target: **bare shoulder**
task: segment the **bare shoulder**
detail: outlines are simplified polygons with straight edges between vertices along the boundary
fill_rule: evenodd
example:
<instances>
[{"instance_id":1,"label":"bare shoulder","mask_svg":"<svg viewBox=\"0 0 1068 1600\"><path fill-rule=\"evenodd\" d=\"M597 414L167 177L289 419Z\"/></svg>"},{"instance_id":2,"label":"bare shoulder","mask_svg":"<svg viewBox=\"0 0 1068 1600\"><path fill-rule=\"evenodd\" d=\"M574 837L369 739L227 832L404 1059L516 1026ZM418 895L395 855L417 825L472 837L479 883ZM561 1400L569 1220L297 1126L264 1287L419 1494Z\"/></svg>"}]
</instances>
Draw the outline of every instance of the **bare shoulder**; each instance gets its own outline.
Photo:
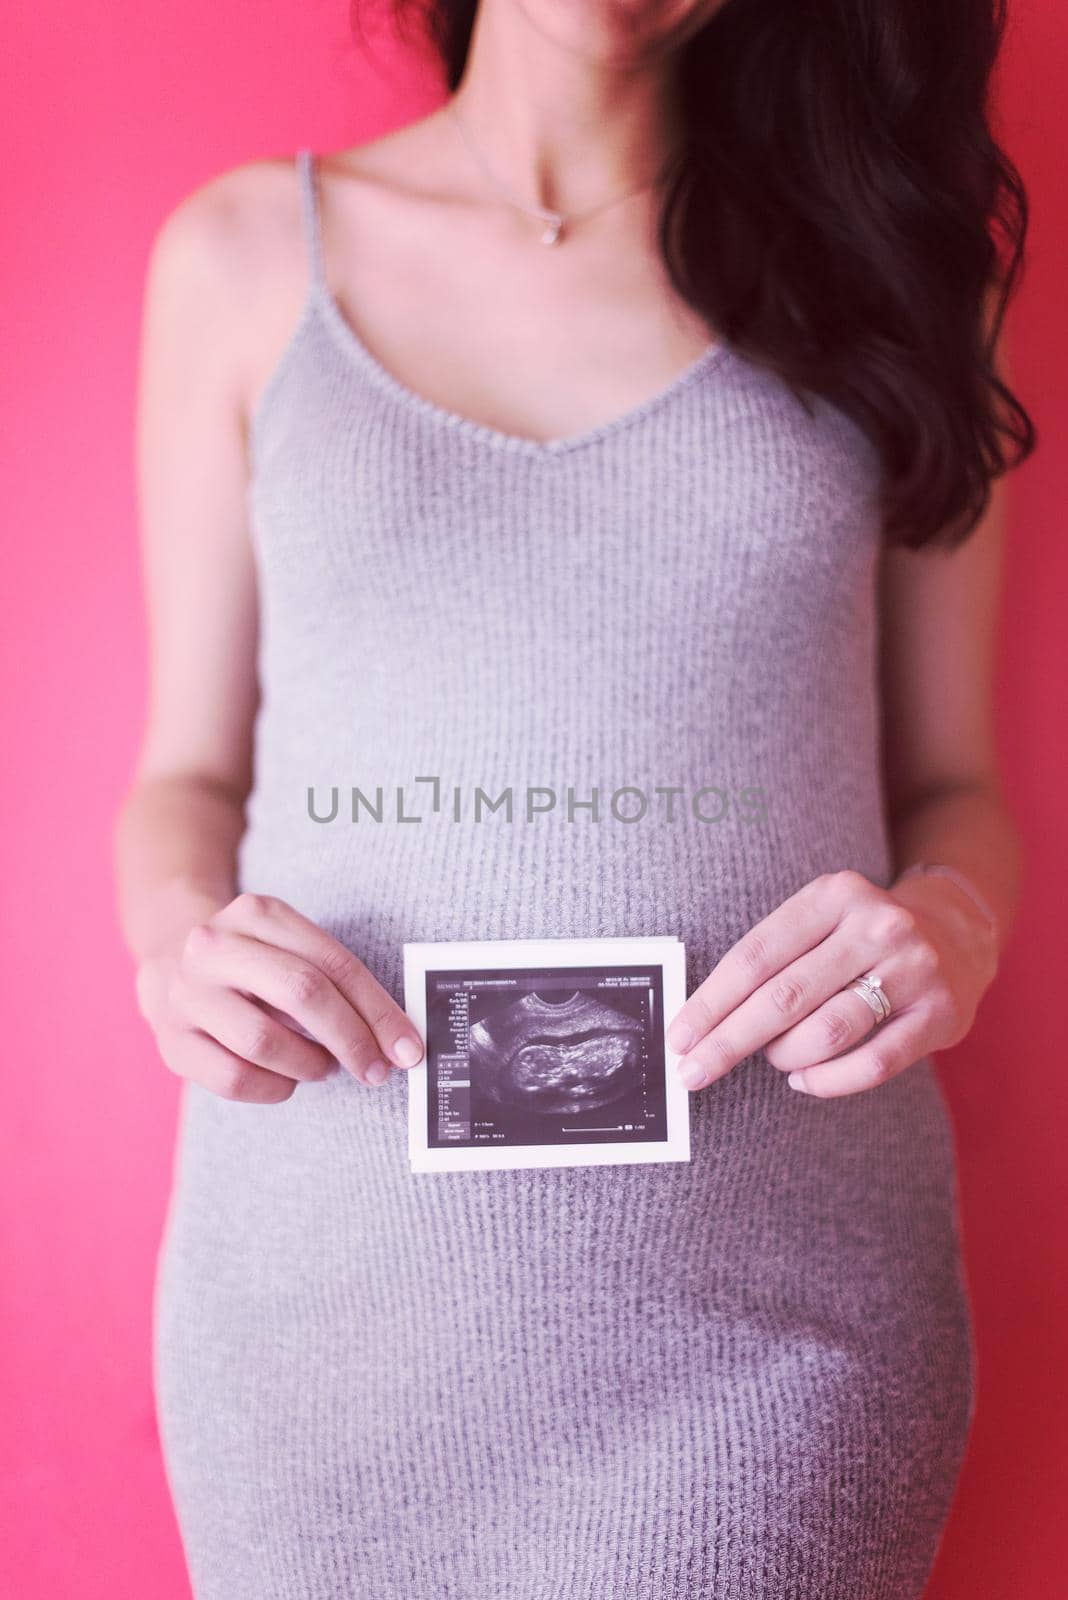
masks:
<instances>
[{"instance_id":1,"label":"bare shoulder","mask_svg":"<svg viewBox=\"0 0 1068 1600\"><path fill-rule=\"evenodd\" d=\"M263 376L279 352L295 319L306 288L307 273L295 155L263 157L218 171L184 193L164 215L153 237L145 287L143 358L148 364L172 350L191 381L213 391L236 412L246 417Z\"/></svg>"},{"instance_id":2,"label":"bare shoulder","mask_svg":"<svg viewBox=\"0 0 1068 1600\"><path fill-rule=\"evenodd\" d=\"M192 382L208 385L247 421L297 322L307 289L309 270L295 152L250 160L216 172L183 194L163 216L152 241L146 284L144 322L149 361L156 350L173 351ZM403 203L435 192L441 185L443 168L436 168L434 154L443 144L440 111L343 150L316 153L318 167L341 185L347 217L375 232L407 218L411 228L420 209ZM334 217L333 197L340 191L331 183L331 202L327 204L328 233Z\"/></svg>"},{"instance_id":3,"label":"bare shoulder","mask_svg":"<svg viewBox=\"0 0 1068 1600\"><path fill-rule=\"evenodd\" d=\"M254 160L216 173L183 195L165 214L152 241L150 275L171 285L180 298L207 311L214 305L256 294L266 267L297 253L300 241L296 228L299 201L293 156Z\"/></svg>"}]
</instances>

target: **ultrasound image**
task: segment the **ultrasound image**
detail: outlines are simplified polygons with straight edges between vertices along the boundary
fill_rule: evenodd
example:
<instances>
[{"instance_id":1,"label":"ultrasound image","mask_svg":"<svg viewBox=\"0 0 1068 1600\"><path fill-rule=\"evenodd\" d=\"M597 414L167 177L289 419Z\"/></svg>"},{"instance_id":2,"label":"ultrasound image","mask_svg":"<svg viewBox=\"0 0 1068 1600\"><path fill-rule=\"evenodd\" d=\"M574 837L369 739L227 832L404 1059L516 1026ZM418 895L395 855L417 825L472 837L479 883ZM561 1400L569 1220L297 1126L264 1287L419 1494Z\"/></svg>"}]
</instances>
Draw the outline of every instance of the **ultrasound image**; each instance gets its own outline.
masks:
<instances>
[{"instance_id":1,"label":"ultrasound image","mask_svg":"<svg viewBox=\"0 0 1068 1600\"><path fill-rule=\"evenodd\" d=\"M497 1013L473 1025L470 1034L470 1062L484 1092L499 1104L537 1111L542 1114L566 1116L609 1105L638 1086L641 1074L643 1033L640 1022L578 990L558 998L532 991Z\"/></svg>"},{"instance_id":2,"label":"ultrasound image","mask_svg":"<svg viewBox=\"0 0 1068 1600\"><path fill-rule=\"evenodd\" d=\"M570 1143L664 1139L666 1124L660 971L628 967L527 972L427 973L429 1145Z\"/></svg>"}]
</instances>

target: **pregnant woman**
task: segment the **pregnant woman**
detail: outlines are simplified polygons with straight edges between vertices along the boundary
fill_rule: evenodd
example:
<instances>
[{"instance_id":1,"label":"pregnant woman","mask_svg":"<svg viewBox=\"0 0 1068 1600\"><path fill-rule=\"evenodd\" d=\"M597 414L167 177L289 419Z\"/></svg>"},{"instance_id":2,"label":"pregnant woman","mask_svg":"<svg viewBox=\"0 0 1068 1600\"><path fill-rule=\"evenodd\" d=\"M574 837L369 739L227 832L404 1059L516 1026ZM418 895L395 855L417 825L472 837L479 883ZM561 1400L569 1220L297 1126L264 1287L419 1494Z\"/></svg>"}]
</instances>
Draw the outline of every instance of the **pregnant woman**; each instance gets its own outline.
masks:
<instances>
[{"instance_id":1,"label":"pregnant woman","mask_svg":"<svg viewBox=\"0 0 1068 1600\"><path fill-rule=\"evenodd\" d=\"M1018 848L993 757L990 697L1001 535L996 480L1034 447L1032 423L1008 386L997 334L1023 256L1026 193L986 122L1001 16L987 0L923 10L896 0L442 3L431 9L449 95L434 112L352 149L251 162L213 177L174 208L155 239L146 292L137 444L153 673L148 731L116 829L119 894L141 1010L183 1091L180 1138L154 1307L157 1397L166 1465L197 1600L912 1600L923 1591L953 1494L975 1400L950 1125L930 1056L967 1033L1015 914ZM424 1047L402 1007L404 941L676 934L686 945L688 997L668 1032L690 1095L690 1162L413 1174L407 1159L408 1070ZM511 787L539 804L475 818L470 797ZM384 798L379 819L347 802L353 788Z\"/></svg>"}]
</instances>

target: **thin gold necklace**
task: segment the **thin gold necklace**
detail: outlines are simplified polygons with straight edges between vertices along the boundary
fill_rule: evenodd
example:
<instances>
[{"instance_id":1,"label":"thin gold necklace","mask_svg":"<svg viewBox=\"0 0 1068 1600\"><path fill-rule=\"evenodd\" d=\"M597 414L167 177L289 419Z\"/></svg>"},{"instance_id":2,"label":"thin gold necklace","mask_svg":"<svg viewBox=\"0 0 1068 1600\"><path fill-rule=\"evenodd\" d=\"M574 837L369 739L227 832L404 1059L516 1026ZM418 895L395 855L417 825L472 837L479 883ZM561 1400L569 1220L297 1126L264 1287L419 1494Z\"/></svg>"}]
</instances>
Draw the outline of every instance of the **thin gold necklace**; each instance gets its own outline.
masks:
<instances>
[{"instance_id":1,"label":"thin gold necklace","mask_svg":"<svg viewBox=\"0 0 1068 1600\"><path fill-rule=\"evenodd\" d=\"M544 246L557 245L565 235L565 230L578 220L599 212L659 183L670 165L670 157L654 177L609 199L588 207L564 213L548 208L530 205L519 199L511 188L501 180L489 165L475 144L453 101L449 99L447 106L470 153L486 178L511 205L528 215L538 219L545 225L538 238Z\"/></svg>"}]
</instances>

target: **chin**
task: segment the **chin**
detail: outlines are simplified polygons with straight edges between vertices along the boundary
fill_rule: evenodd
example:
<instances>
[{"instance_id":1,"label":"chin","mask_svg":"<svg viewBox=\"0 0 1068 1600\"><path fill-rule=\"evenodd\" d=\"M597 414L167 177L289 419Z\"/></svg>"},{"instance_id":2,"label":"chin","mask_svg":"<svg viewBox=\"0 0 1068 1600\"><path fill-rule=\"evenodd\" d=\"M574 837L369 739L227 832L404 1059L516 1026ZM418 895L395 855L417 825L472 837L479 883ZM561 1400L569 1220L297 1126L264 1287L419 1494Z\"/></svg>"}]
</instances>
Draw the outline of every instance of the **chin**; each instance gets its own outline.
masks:
<instances>
[{"instance_id":1,"label":"chin","mask_svg":"<svg viewBox=\"0 0 1068 1600\"><path fill-rule=\"evenodd\" d=\"M637 61L690 32L723 4L722 0L608 0L512 0L533 27L573 53L606 63Z\"/></svg>"}]
</instances>

